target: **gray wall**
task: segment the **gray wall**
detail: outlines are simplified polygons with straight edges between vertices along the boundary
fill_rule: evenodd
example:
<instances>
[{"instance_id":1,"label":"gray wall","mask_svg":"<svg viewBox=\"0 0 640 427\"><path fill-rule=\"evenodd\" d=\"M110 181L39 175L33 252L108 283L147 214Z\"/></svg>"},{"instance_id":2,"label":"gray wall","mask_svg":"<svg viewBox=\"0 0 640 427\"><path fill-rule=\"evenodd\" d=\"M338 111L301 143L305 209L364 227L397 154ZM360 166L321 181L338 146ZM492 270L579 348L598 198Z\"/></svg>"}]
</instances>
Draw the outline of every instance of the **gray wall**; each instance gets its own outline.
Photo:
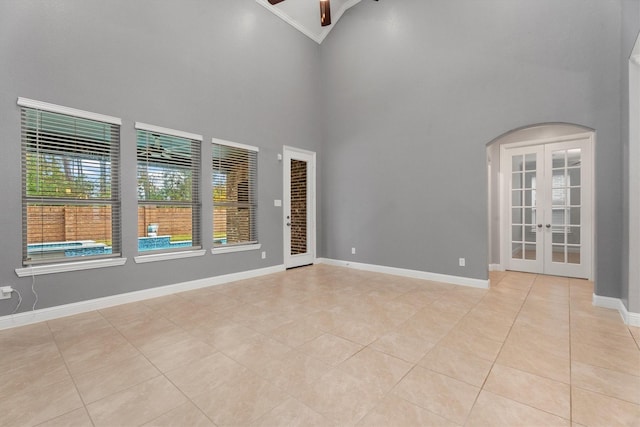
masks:
<instances>
[{"instance_id":1,"label":"gray wall","mask_svg":"<svg viewBox=\"0 0 640 427\"><path fill-rule=\"evenodd\" d=\"M251 0L217 1L175 0L59 0L48 2L37 0L0 0L0 139L3 151L0 161L2 244L0 248L0 285L14 285L25 298L21 311L32 308L31 279L18 279L13 270L21 265L20 115L15 101L20 96L122 118L122 166L123 248L129 262L121 267L37 276L34 283L40 297L38 308L46 307L157 286L282 264L283 260L281 208L274 207L273 199L282 199L282 165L276 157L283 144L319 151L321 138L318 116L319 46ZM261 261L259 251L201 257L144 264L133 263L137 249L135 121L201 134L205 136L204 157L209 157L211 136L259 146L259 238L268 258ZM210 181L205 180L203 191L203 232L205 249L211 248L212 225L209 216L212 208ZM0 316L13 312L17 298L0 302Z\"/></svg>"},{"instance_id":2,"label":"gray wall","mask_svg":"<svg viewBox=\"0 0 640 427\"><path fill-rule=\"evenodd\" d=\"M597 226L596 249L596 293L607 296L621 296L622 170L620 60L621 3L617 1L586 0L485 0L407 0L403 1L363 2L347 12L320 48L327 118L326 144L321 155L325 169L323 177L323 250L327 257L485 279L487 275L488 243L486 144L509 130L537 123L556 122L574 123L597 130L596 162ZM467 267L458 267L458 257L467 257ZM350 247L357 247L357 255L351 256Z\"/></svg>"},{"instance_id":3,"label":"gray wall","mask_svg":"<svg viewBox=\"0 0 640 427\"><path fill-rule=\"evenodd\" d=\"M123 118L123 247L129 263L121 267L35 277L40 308L282 263L281 211L272 202L282 197L281 164L275 159L283 144L318 151L318 256L484 279L487 275L488 243L486 144L509 130L536 123L555 122L575 123L596 129L597 293L604 296L623 297L621 267L623 231L623 100L624 50L639 21L621 13L638 9L634 1L568 0L440 0L366 1L349 10L320 47L251 0L217 1L124 0L98 1L0 0L0 175L2 242L0 249L0 285L15 285L25 296L23 310L32 305L31 279L17 279L13 270L21 263L19 112L15 100L21 96ZM135 120L182 130L260 146L260 240L269 257L260 261L257 251L136 265L131 258L136 255L136 210L134 129ZM207 183L203 188L204 213L212 210ZM16 300L0 302L0 316L11 312ZM211 223L204 218L203 236L211 235ZM457 267L457 258L466 257L467 267Z\"/></svg>"}]
</instances>

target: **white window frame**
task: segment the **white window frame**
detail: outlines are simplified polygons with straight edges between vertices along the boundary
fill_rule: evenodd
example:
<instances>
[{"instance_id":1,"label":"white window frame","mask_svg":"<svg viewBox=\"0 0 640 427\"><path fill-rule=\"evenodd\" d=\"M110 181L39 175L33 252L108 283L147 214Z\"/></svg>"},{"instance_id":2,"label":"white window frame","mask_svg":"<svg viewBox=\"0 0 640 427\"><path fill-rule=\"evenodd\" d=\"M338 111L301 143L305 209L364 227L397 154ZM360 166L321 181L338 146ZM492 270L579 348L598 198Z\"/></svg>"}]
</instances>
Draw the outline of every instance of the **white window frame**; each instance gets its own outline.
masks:
<instances>
[{"instance_id":1,"label":"white window frame","mask_svg":"<svg viewBox=\"0 0 640 427\"><path fill-rule=\"evenodd\" d=\"M201 245L188 246L181 250L174 250L167 251L159 250L152 250L141 252L137 249L139 255L133 258L136 263L145 263L201 256L205 254L207 250L201 249ZM189 140L198 141L201 145L204 139L202 135L158 126L140 122L136 122L134 128L138 131L143 131L181 138ZM200 199L200 181L196 185L197 191L194 192L195 202L198 206L198 224L192 224L192 240L196 233L200 233L202 217ZM197 179L201 180L202 176L201 165L200 161L201 157L202 147L200 146L200 154L198 158L198 162L195 166L197 169ZM202 238L199 234L196 237L198 242L201 242ZM140 207L140 199L136 205Z\"/></svg>"},{"instance_id":2,"label":"white window frame","mask_svg":"<svg viewBox=\"0 0 640 427\"><path fill-rule=\"evenodd\" d=\"M248 242L226 245L214 245L211 250L211 254L220 254L259 250L261 247L259 236L257 241ZM216 138L212 138L212 145L217 144L229 147L241 149L254 152L256 153L256 164L258 160L259 147L225 140ZM255 222L254 226L256 231L256 236L258 236L258 214L257 214L259 207L257 191L258 178L256 169L256 177L255 200L256 212L254 220ZM213 207L212 216L215 215L215 201ZM215 225L213 230L215 233ZM213 159L213 152L212 154L212 161ZM213 175L213 168L211 172Z\"/></svg>"},{"instance_id":3,"label":"white window frame","mask_svg":"<svg viewBox=\"0 0 640 427\"><path fill-rule=\"evenodd\" d=\"M18 277L22 277L99 268L124 265L128 260L119 253L116 257L92 258L83 260L79 257L75 257L68 261L63 261L60 259L52 259L50 263L34 265L32 264L15 269L15 272ZM20 107L66 115L84 119L94 120L118 126L122 126L122 120L116 117L82 110L50 103L44 102L22 97L19 97L16 104ZM118 227L112 234L120 235L122 229ZM119 196L115 205L120 210L120 201ZM116 228L116 224L112 224L112 229ZM21 244L26 245L24 241ZM22 227L26 227L25 223ZM22 203L25 203L24 198Z\"/></svg>"}]
</instances>

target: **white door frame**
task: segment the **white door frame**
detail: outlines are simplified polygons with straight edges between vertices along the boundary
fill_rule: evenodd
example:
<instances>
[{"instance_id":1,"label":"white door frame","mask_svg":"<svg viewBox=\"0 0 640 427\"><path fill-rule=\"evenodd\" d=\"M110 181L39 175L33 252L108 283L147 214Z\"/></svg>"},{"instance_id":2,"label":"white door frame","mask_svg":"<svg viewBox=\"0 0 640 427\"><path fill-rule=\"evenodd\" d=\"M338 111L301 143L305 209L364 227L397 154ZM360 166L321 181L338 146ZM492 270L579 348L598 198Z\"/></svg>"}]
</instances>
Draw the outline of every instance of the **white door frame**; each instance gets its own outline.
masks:
<instances>
[{"instance_id":1,"label":"white door frame","mask_svg":"<svg viewBox=\"0 0 640 427\"><path fill-rule=\"evenodd\" d=\"M283 214L282 218L283 222L283 236L284 264L285 268L291 268L315 263L316 259L316 154L315 152L288 146L283 146ZM291 177L290 162L293 159L305 161L308 163L307 180L307 253L291 256L291 236L290 227L287 225L289 221L287 217L291 215L291 208L290 179Z\"/></svg>"},{"instance_id":2,"label":"white door frame","mask_svg":"<svg viewBox=\"0 0 640 427\"><path fill-rule=\"evenodd\" d=\"M509 222L510 214L510 205L509 200L505 200L505 192L508 185L506 179L510 179L510 177L506 177L504 165L506 160L507 150L513 148L564 142L582 139L588 139L591 153L590 162L591 175L590 179L591 193L591 213L590 242L590 253L586 254L590 262L589 266L588 279L594 280L595 258L595 245L596 223L595 209L596 203L595 178L595 132L591 131L556 137L522 141L502 145L500 148L500 168L499 177L500 187L499 191L500 218L499 241L501 246L500 255L500 264L508 269L510 257L510 245L505 244L507 229L511 226Z\"/></svg>"},{"instance_id":3,"label":"white door frame","mask_svg":"<svg viewBox=\"0 0 640 427\"><path fill-rule=\"evenodd\" d=\"M629 202L628 206L629 212L629 242L628 265L628 311L640 314L640 209L640 89L640 34L635 43L629 62L629 148L628 159L629 181L628 192Z\"/></svg>"}]
</instances>

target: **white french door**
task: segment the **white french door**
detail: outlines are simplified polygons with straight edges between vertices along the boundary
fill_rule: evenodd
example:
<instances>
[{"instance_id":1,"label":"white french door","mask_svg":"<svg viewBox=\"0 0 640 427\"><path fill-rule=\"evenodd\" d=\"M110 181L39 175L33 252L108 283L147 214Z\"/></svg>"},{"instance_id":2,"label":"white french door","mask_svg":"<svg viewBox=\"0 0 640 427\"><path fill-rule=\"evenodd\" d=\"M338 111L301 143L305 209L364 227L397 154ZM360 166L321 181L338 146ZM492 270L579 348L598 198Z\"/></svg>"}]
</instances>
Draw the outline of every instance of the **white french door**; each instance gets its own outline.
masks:
<instances>
[{"instance_id":1,"label":"white french door","mask_svg":"<svg viewBox=\"0 0 640 427\"><path fill-rule=\"evenodd\" d=\"M504 199L507 210L503 218L508 218L506 231L503 226L503 257L506 269L553 275L584 278L591 278L592 246L592 144L589 135L578 138L532 146L502 147L501 158L505 192Z\"/></svg>"},{"instance_id":2,"label":"white french door","mask_svg":"<svg viewBox=\"0 0 640 427\"><path fill-rule=\"evenodd\" d=\"M314 263L316 250L315 244L316 236L315 213L315 184L316 154L312 152L285 146L283 150L284 186L284 204L283 208L284 232L284 263L286 268L297 267Z\"/></svg>"}]
</instances>

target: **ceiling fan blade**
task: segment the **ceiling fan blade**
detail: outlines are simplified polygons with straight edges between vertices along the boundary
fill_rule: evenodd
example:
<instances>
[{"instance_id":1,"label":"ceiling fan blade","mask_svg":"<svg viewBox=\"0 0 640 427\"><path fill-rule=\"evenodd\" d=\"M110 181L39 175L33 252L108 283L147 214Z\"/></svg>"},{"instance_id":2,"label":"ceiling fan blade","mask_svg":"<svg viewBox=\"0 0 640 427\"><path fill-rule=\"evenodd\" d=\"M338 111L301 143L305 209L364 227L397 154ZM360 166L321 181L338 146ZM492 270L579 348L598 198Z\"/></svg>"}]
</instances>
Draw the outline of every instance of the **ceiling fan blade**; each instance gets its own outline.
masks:
<instances>
[{"instance_id":1,"label":"ceiling fan blade","mask_svg":"<svg viewBox=\"0 0 640 427\"><path fill-rule=\"evenodd\" d=\"M285 0L268 0L268 1L271 5L275 5Z\"/></svg>"},{"instance_id":2,"label":"ceiling fan blade","mask_svg":"<svg viewBox=\"0 0 640 427\"><path fill-rule=\"evenodd\" d=\"M331 25L331 20L330 1L328 0L320 0L320 14L321 26L326 26Z\"/></svg>"}]
</instances>

